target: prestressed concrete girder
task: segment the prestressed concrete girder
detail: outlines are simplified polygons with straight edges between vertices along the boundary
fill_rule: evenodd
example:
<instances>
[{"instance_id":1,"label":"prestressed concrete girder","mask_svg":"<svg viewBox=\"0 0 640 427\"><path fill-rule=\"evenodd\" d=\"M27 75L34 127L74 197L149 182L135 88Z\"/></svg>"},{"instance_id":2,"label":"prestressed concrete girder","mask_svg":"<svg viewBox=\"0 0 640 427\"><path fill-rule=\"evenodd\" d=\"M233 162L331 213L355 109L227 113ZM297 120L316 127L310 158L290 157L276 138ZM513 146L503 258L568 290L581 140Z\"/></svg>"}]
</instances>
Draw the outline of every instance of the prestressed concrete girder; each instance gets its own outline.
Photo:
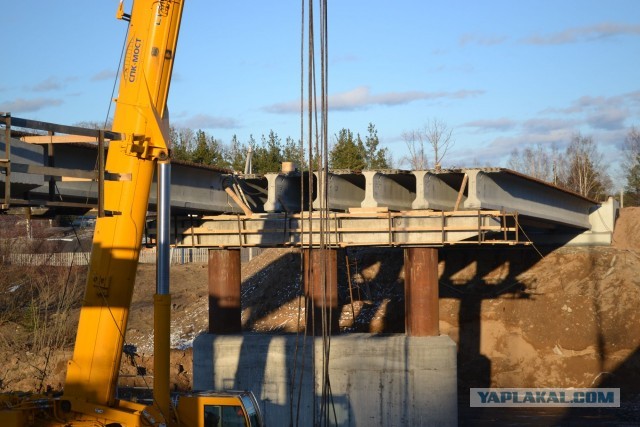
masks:
<instances>
[{"instance_id":1,"label":"prestressed concrete girder","mask_svg":"<svg viewBox=\"0 0 640 427\"><path fill-rule=\"evenodd\" d=\"M449 211L454 210L459 190L462 180L463 174L458 172L443 172L437 173L425 170L417 170L412 172L416 179L416 185L415 198L410 207L415 210L426 209L445 211ZM466 200L466 196L463 196L462 201Z\"/></svg>"},{"instance_id":2,"label":"prestressed concrete girder","mask_svg":"<svg viewBox=\"0 0 640 427\"><path fill-rule=\"evenodd\" d=\"M265 174L267 181L267 199L264 205L264 212L285 212L292 213L301 211L302 206L308 206L308 186L309 181L308 172L291 172L289 173L269 173ZM316 189L315 181L312 195L315 199Z\"/></svg>"},{"instance_id":3,"label":"prestressed concrete girder","mask_svg":"<svg viewBox=\"0 0 640 427\"><path fill-rule=\"evenodd\" d=\"M409 210L416 196L416 180L414 175L406 171L369 170L362 172L366 179L365 197L361 204L361 208L374 208L385 207L392 211L400 211Z\"/></svg>"},{"instance_id":4,"label":"prestressed concrete girder","mask_svg":"<svg viewBox=\"0 0 640 427\"><path fill-rule=\"evenodd\" d=\"M596 203L573 193L556 188L542 182L506 169L468 169L464 171L468 176L468 196L463 207L468 210L485 209L512 212L516 211L521 215L578 228L590 229L589 211Z\"/></svg>"},{"instance_id":5,"label":"prestressed concrete girder","mask_svg":"<svg viewBox=\"0 0 640 427\"><path fill-rule=\"evenodd\" d=\"M351 208L360 206L365 197L365 175L348 171L336 170L328 173L327 177L328 209L334 211L346 211ZM319 197L316 197L313 204L314 209L321 209L321 203ZM321 184L321 177L318 172L314 172L317 182Z\"/></svg>"},{"instance_id":6,"label":"prestressed concrete girder","mask_svg":"<svg viewBox=\"0 0 640 427\"><path fill-rule=\"evenodd\" d=\"M171 207L173 213L243 213L242 209L230 198L224 190L224 185L232 176L206 167L178 162L173 162L171 176ZM57 144L55 148L55 167L74 169L86 169L95 165L96 161L96 151L95 147L77 145ZM58 180L56 184L58 195L65 201L84 202L90 204L97 204L97 194L98 186L96 182L88 181L76 181ZM243 188L249 207L255 212L262 212L264 203L266 199L266 179L257 177L235 180ZM34 175L28 175L40 178L40 185L30 191L32 199L47 199L49 192L48 183L43 182L42 176ZM149 202L151 210L155 210L156 200L156 184L154 179L149 195ZM42 147L31 144L26 144L37 149Z\"/></svg>"},{"instance_id":7,"label":"prestressed concrete girder","mask_svg":"<svg viewBox=\"0 0 640 427\"><path fill-rule=\"evenodd\" d=\"M206 168L178 163L174 163L172 167L171 188L171 203L172 209L175 213L184 212L200 212L204 213L217 212L235 213L242 214L242 210L228 195L224 190L225 185L232 179L231 175L225 174ZM149 203L152 210L156 203L156 184L154 179L150 193Z\"/></svg>"},{"instance_id":8,"label":"prestressed concrete girder","mask_svg":"<svg viewBox=\"0 0 640 427\"><path fill-rule=\"evenodd\" d=\"M583 246L607 246L612 244L613 232L619 208L619 202L611 197L607 201L592 207L589 214L589 219L591 226L590 230L585 231L567 227L563 227L556 229L549 233L543 233L532 237L536 243L556 245Z\"/></svg>"}]
</instances>

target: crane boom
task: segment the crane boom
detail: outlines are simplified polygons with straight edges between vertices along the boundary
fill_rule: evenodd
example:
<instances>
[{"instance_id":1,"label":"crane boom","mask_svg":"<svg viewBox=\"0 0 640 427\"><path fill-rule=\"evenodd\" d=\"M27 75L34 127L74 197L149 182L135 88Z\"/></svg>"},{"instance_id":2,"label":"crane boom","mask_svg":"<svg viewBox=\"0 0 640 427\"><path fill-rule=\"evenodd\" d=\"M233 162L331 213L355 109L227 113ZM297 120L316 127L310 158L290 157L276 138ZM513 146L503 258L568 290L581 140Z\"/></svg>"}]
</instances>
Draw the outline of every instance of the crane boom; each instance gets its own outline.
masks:
<instances>
[{"instance_id":1,"label":"crane boom","mask_svg":"<svg viewBox=\"0 0 640 427\"><path fill-rule=\"evenodd\" d=\"M65 399L89 401L108 406L113 404L124 339L150 191L156 162L168 158L166 115L166 105L183 5L183 0L135 0L130 18L126 50L112 130L128 135L126 140L110 142L106 163L106 172L117 179L105 182L105 216L96 220L91 259L72 361L69 361L65 386Z\"/></svg>"}]
</instances>

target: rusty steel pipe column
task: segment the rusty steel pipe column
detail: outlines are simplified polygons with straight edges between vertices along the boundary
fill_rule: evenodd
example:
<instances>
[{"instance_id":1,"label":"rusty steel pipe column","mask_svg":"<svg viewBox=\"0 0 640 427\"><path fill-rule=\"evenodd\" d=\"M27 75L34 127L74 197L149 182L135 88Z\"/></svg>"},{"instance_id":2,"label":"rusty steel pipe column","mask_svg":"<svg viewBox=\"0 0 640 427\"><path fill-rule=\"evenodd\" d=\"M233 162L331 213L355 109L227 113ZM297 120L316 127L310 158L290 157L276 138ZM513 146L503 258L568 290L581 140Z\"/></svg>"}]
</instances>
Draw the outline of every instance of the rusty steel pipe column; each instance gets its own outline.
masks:
<instances>
[{"instance_id":1,"label":"rusty steel pipe column","mask_svg":"<svg viewBox=\"0 0 640 427\"><path fill-rule=\"evenodd\" d=\"M405 295L405 331L408 336L439 336L439 303L438 280L438 248L405 248L404 253Z\"/></svg>"},{"instance_id":2,"label":"rusty steel pipe column","mask_svg":"<svg viewBox=\"0 0 640 427\"><path fill-rule=\"evenodd\" d=\"M241 274L240 249L209 249L208 254L208 278L209 300L209 333L216 334L234 334L241 333L241 302L240 298Z\"/></svg>"},{"instance_id":3,"label":"rusty steel pipe column","mask_svg":"<svg viewBox=\"0 0 640 427\"><path fill-rule=\"evenodd\" d=\"M327 333L335 334L339 333L339 319L340 313L338 307L337 266L337 250L333 249L322 250L318 249L303 249L303 256L304 270L303 268L305 294L307 298L306 313L306 330L309 335L322 336L324 323ZM327 280L323 284L323 278Z\"/></svg>"}]
</instances>

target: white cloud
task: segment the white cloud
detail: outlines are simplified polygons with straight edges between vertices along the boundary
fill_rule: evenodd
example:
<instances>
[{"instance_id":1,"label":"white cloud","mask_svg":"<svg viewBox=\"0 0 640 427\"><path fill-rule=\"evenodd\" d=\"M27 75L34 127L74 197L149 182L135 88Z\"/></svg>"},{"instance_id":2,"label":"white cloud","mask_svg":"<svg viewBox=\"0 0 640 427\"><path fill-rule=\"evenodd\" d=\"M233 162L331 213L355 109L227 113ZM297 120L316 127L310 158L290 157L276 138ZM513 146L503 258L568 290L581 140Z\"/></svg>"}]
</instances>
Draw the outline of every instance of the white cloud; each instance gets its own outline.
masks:
<instances>
[{"instance_id":1,"label":"white cloud","mask_svg":"<svg viewBox=\"0 0 640 427\"><path fill-rule=\"evenodd\" d=\"M226 117L218 117L205 114L198 114L180 121L176 123L177 126L195 129L232 129L240 127L238 123L235 119Z\"/></svg>"},{"instance_id":2,"label":"white cloud","mask_svg":"<svg viewBox=\"0 0 640 427\"><path fill-rule=\"evenodd\" d=\"M494 46L506 42L508 38L507 36L491 36L468 33L461 36L459 40L459 44L463 47L471 44L475 44L483 46Z\"/></svg>"},{"instance_id":3,"label":"white cloud","mask_svg":"<svg viewBox=\"0 0 640 427\"><path fill-rule=\"evenodd\" d=\"M61 89L65 86L58 78L50 77L34 85L32 89L37 92L42 92L53 91Z\"/></svg>"},{"instance_id":4,"label":"white cloud","mask_svg":"<svg viewBox=\"0 0 640 427\"><path fill-rule=\"evenodd\" d=\"M489 119L477 120L464 123L462 126L466 127L475 128L477 132L501 131L505 131L513 129L517 125L517 121L504 117L503 118L493 119Z\"/></svg>"},{"instance_id":5,"label":"white cloud","mask_svg":"<svg viewBox=\"0 0 640 427\"><path fill-rule=\"evenodd\" d=\"M0 103L0 111L4 111L14 113L34 112L49 107L58 106L64 103L61 99L45 98L40 98L28 99L18 98L11 101Z\"/></svg>"},{"instance_id":6,"label":"white cloud","mask_svg":"<svg viewBox=\"0 0 640 427\"><path fill-rule=\"evenodd\" d=\"M587 26L571 28L558 32L546 35L534 35L525 39L523 43L537 45L553 45L573 43L604 39L617 36L630 35L640 35L640 24L627 24L606 22Z\"/></svg>"},{"instance_id":7,"label":"white cloud","mask_svg":"<svg viewBox=\"0 0 640 427\"><path fill-rule=\"evenodd\" d=\"M110 69L105 69L95 74L91 77L91 81L95 81L110 80L114 79L117 73Z\"/></svg>"},{"instance_id":8,"label":"white cloud","mask_svg":"<svg viewBox=\"0 0 640 427\"><path fill-rule=\"evenodd\" d=\"M328 102L330 110L335 111L349 111L365 109L374 105L391 106L407 104L415 101L437 99L462 99L481 95L485 92L481 90L461 90L453 92L430 92L418 91L390 92L379 94L372 94L369 87L365 86L361 86L352 90L335 94L329 96ZM296 113L300 112L300 101L290 101L267 106L264 110L268 112L281 114ZM306 100L302 105L307 106Z\"/></svg>"},{"instance_id":9,"label":"white cloud","mask_svg":"<svg viewBox=\"0 0 640 427\"><path fill-rule=\"evenodd\" d=\"M625 128L627 119L638 116L640 112L640 90L619 95L609 96L583 96L573 101L568 107L562 108L548 108L541 113L559 115L562 120L567 120L572 121L574 125L578 124L589 125L592 129L613 131Z\"/></svg>"},{"instance_id":10,"label":"white cloud","mask_svg":"<svg viewBox=\"0 0 640 427\"><path fill-rule=\"evenodd\" d=\"M587 122L591 127L595 129L614 130L623 128L625 120L627 119L629 115L627 111L613 108L614 109L609 109L599 110L587 117Z\"/></svg>"},{"instance_id":11,"label":"white cloud","mask_svg":"<svg viewBox=\"0 0 640 427\"><path fill-rule=\"evenodd\" d=\"M523 128L525 132L538 133L548 133L563 129L572 129L580 123L576 120L572 120L557 118L537 118L528 120L523 123Z\"/></svg>"}]
</instances>

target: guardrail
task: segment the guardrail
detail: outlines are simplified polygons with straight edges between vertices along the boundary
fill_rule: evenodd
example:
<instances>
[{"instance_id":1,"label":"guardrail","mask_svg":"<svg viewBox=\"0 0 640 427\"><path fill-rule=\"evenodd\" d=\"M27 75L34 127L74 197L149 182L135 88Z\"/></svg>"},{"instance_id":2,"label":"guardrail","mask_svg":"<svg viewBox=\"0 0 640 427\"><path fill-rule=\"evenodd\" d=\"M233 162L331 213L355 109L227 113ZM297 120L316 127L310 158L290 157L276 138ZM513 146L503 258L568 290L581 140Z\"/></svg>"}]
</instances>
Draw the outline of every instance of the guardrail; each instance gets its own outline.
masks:
<instances>
[{"instance_id":1,"label":"guardrail","mask_svg":"<svg viewBox=\"0 0 640 427\"><path fill-rule=\"evenodd\" d=\"M16 253L0 256L3 265L28 265L32 266L36 265L63 266L83 266L89 264L90 256L89 252L68 253L24 254ZM170 248L170 262L175 265L193 263L208 263L208 248ZM156 260L156 253L154 249L152 250L145 250L140 253L139 263L150 264L155 264ZM246 262L258 254L264 249L256 248L246 248L241 250L241 261Z\"/></svg>"}]
</instances>

